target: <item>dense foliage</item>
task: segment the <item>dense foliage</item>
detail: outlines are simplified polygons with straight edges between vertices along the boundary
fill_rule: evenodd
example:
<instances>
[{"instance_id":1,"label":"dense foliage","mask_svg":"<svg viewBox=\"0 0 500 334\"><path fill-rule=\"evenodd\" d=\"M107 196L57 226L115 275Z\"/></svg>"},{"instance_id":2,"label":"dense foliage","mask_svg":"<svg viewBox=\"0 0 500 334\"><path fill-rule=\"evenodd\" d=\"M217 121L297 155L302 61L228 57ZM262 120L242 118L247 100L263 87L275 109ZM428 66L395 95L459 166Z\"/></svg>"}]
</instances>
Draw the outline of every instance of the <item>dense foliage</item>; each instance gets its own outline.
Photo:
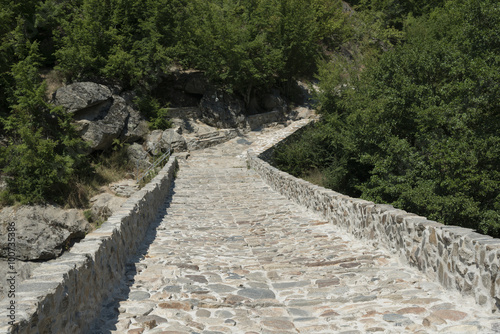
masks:
<instances>
[{"instance_id":1,"label":"dense foliage","mask_svg":"<svg viewBox=\"0 0 500 334\"><path fill-rule=\"evenodd\" d=\"M248 101L253 89L268 88L277 83L286 81L295 77L311 73L315 66L315 61L319 55L319 42L325 37L342 31L344 15L341 10L341 2L336 0L267 0L263 1L253 0L232 1L228 0L211 1L195 0L188 3L186 9L186 19L177 48L182 55L181 61L189 66L203 69L212 80L221 84L227 89L240 93Z\"/></svg>"},{"instance_id":2,"label":"dense foliage","mask_svg":"<svg viewBox=\"0 0 500 334\"><path fill-rule=\"evenodd\" d=\"M323 120L277 150L275 160L280 167L297 175L320 175L322 184L348 194L394 205L445 223L471 227L496 236L500 236L500 7L496 1L353 0L348 4L339 0L29 0L24 1L0 0L0 176L9 183L9 192L0 196L0 200L27 202L62 201L75 179L85 178L94 173L89 167L92 157L82 155L84 145L71 127L71 117L48 103L46 83L41 74L52 73L66 83L89 80L135 90L137 108L149 119L152 128L166 128L165 107L151 96L151 89L174 67L192 68L204 71L213 84L236 94L248 102L254 95L278 87L286 94L295 78L319 78L318 100Z\"/></svg>"},{"instance_id":3,"label":"dense foliage","mask_svg":"<svg viewBox=\"0 0 500 334\"><path fill-rule=\"evenodd\" d=\"M10 191L1 195L1 202L17 201L21 203L42 202L49 198L60 203L68 192L68 185L75 171L83 168L82 160L84 144L76 135L71 122L71 117L60 108L55 108L46 101L46 87L39 74L39 70L44 60L40 52L40 41L30 41L30 36L35 34L29 30L37 28L30 25L29 19L33 19L33 12L28 13L22 8L26 16L19 15L13 31L7 31L7 25L3 26L3 41L2 48L4 49L2 69L6 69L11 62L10 70L1 73L1 80L6 85L2 91L3 100L1 105L2 111L1 125L3 139L8 145L0 147L0 165L4 174L8 176L6 180ZM12 18L14 11L1 14L7 18ZM12 9L20 9L19 5ZM9 110L4 110L8 104Z\"/></svg>"},{"instance_id":4,"label":"dense foliage","mask_svg":"<svg viewBox=\"0 0 500 334\"><path fill-rule=\"evenodd\" d=\"M151 90L172 67L180 65L204 71L213 84L239 95L247 101L256 93L273 87L282 87L298 76L312 75L321 46L339 44L346 30L343 23L345 18L340 0L190 0L28 0L24 1L0 0L0 176L9 183L9 192L0 196L0 201L43 202L65 198L71 180L83 177L88 173L89 157L80 154L82 144L71 127L71 119L61 109L55 108L47 102L47 85L41 79L41 73L49 74L66 83L88 80L108 84L118 88L134 90L137 94L136 105L154 128L164 128L169 126L165 119L165 107L151 96Z\"/></svg>"},{"instance_id":5,"label":"dense foliage","mask_svg":"<svg viewBox=\"0 0 500 334\"><path fill-rule=\"evenodd\" d=\"M351 65L325 64L320 72L323 121L277 152L275 159L279 166L297 175L304 175L315 169L322 170L325 185L342 192L377 202L390 203L396 206L444 223L469 227L500 237L500 7L497 1L489 0L481 1L462 0L450 1L415 19L411 14L404 18L404 39L388 51L365 61L366 69L354 73Z\"/></svg>"}]
</instances>

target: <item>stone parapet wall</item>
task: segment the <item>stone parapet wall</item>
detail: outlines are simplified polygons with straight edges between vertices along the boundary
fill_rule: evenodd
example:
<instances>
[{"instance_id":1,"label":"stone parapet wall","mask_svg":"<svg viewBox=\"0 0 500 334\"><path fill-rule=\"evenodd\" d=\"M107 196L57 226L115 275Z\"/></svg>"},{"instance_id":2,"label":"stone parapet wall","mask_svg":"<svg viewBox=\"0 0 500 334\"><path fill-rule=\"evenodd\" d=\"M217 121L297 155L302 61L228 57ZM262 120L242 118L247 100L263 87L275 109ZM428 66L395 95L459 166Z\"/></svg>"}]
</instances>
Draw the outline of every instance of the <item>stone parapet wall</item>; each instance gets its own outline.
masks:
<instances>
[{"instance_id":1,"label":"stone parapet wall","mask_svg":"<svg viewBox=\"0 0 500 334\"><path fill-rule=\"evenodd\" d=\"M171 157L168 162L153 180L130 197L121 208L98 229L86 236L80 243L76 244L59 258L45 263L34 271L31 278L20 283L15 290L15 299L5 298L0 304L0 334L7 333L31 334L36 333L84 333L89 330L93 320L98 316L104 301L111 296L113 290L123 276L128 258L135 254L138 246L142 241L151 222L155 220L170 190L177 164L176 158ZM15 317L14 326L8 326L10 310L12 299L15 303Z\"/></svg>"},{"instance_id":2,"label":"stone parapet wall","mask_svg":"<svg viewBox=\"0 0 500 334\"><path fill-rule=\"evenodd\" d=\"M500 276L498 272L500 264L500 240L476 233L470 229L453 226L447 226L387 205L382 205L356 198L352 198L294 177L270 165L265 159L270 156L273 146L283 139L282 135L273 143L269 143L257 152L247 151L248 166L258 172L265 182L275 190L297 203L322 214L329 222L378 247L383 247L398 255L402 261L417 268L447 288L459 290L463 295L473 296L478 304L489 308L493 312L498 312L500 308ZM295 127L289 134L297 130Z\"/></svg>"}]
</instances>

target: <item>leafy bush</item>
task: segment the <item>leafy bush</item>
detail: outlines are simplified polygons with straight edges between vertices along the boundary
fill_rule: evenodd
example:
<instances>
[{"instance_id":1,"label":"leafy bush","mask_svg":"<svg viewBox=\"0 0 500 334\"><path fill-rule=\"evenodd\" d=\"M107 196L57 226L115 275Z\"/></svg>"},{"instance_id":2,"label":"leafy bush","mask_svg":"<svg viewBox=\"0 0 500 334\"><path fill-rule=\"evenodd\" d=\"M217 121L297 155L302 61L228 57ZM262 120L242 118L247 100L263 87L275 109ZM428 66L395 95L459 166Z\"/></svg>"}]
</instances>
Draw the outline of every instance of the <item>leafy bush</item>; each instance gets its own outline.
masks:
<instances>
[{"instance_id":1,"label":"leafy bush","mask_svg":"<svg viewBox=\"0 0 500 334\"><path fill-rule=\"evenodd\" d=\"M140 95L135 98L134 102L141 114L145 116L148 121L149 127L152 130L160 129L163 130L170 128L171 124L167 117L168 115L168 109L161 107L157 99L150 96L151 95Z\"/></svg>"},{"instance_id":2,"label":"leafy bush","mask_svg":"<svg viewBox=\"0 0 500 334\"><path fill-rule=\"evenodd\" d=\"M288 147L278 150L276 154L277 165L298 175L308 174L309 170L319 168L325 173L328 185L340 192L378 202L387 203L444 223L474 228L483 233L500 236L500 114L498 110L500 103L500 45L497 40L500 29L500 8L495 1L460 0L447 2L445 6L419 18L409 17L406 21L406 41L368 62L364 70L342 82L325 67L320 83L323 119L321 124L309 130Z\"/></svg>"},{"instance_id":3,"label":"leafy bush","mask_svg":"<svg viewBox=\"0 0 500 334\"><path fill-rule=\"evenodd\" d=\"M281 81L285 81L312 73L319 54L320 40L340 38L334 34L340 31L339 26L334 24L336 19L342 22L342 5L340 1L311 0L301 0L281 1L277 0L245 1L234 2L229 0L213 1L196 0L188 3L186 10L186 19L179 35L179 42L176 49L185 64L205 71L209 78L227 89L241 94L248 102L253 91L268 88Z\"/></svg>"}]
</instances>

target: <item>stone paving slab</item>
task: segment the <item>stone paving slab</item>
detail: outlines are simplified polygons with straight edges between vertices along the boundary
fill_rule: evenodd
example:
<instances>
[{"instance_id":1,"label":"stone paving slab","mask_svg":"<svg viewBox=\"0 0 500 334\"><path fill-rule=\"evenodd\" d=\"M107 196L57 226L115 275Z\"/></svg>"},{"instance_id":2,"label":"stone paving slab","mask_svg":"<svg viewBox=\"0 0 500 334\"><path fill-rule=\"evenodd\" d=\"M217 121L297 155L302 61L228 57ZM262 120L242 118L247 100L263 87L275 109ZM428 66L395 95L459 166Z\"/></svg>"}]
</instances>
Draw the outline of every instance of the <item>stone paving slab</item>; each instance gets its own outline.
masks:
<instances>
[{"instance_id":1,"label":"stone paving slab","mask_svg":"<svg viewBox=\"0 0 500 334\"><path fill-rule=\"evenodd\" d=\"M94 333L201 333L205 334L226 333L430 333L500 333L500 319L478 306L473 301L428 280L422 273L403 265L386 250L372 248L325 221L319 216L298 206L272 190L238 157L249 148L261 149L277 135L283 136L283 131L248 134L216 147L192 153L186 161L181 161L171 198L166 199L163 219L149 232L138 261L130 264L122 286L118 287L114 299L105 306Z\"/></svg>"}]
</instances>

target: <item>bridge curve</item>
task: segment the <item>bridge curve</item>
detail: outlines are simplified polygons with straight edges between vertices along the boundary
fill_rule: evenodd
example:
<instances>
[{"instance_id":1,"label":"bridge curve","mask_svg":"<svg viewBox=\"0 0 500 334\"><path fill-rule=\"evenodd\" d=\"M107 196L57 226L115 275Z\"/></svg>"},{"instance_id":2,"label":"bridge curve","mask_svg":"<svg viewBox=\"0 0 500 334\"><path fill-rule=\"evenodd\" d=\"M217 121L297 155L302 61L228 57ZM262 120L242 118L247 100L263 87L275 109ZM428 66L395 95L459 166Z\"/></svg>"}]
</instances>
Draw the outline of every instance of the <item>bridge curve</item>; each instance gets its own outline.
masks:
<instances>
[{"instance_id":1,"label":"bridge curve","mask_svg":"<svg viewBox=\"0 0 500 334\"><path fill-rule=\"evenodd\" d=\"M382 247L378 248L343 231L316 213L296 204L270 188L253 169L248 168L244 153L250 148L260 152L271 143L285 136L287 132L266 131L250 133L213 148L193 152L187 160L179 159L179 170L169 195L162 210L163 216L151 226L134 262L128 264L126 274L113 296L102 309L100 318L94 323L93 333L366 333L374 332L399 333L413 332L418 333L487 333L500 332L500 320L487 309L476 304L472 297L463 297L456 291L446 289L415 269L401 263L398 257Z\"/></svg>"}]
</instances>

